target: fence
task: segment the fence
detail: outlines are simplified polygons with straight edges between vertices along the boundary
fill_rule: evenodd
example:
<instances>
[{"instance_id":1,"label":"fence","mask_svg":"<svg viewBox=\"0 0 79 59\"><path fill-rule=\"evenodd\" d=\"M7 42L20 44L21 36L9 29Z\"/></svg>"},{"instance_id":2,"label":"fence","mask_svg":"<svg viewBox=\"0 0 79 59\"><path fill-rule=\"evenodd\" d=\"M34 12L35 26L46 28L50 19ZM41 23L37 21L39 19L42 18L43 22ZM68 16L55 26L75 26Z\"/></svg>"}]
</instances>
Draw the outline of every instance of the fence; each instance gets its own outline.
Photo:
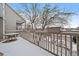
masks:
<instances>
[{"instance_id":1,"label":"fence","mask_svg":"<svg viewBox=\"0 0 79 59\"><path fill-rule=\"evenodd\" d=\"M60 56L73 56L71 55L75 56L79 55L79 42L78 44L79 40L78 41L79 36L78 38L79 34L78 32L54 32L40 31L35 31L29 34L32 34L30 36L32 36L30 39L29 36L27 36L25 31L24 33L22 32L23 33L22 36L23 37L25 38L25 36L27 40L37 45L42 48L55 55ZM73 37L75 36L77 40L77 43L74 43L73 41Z\"/></svg>"}]
</instances>

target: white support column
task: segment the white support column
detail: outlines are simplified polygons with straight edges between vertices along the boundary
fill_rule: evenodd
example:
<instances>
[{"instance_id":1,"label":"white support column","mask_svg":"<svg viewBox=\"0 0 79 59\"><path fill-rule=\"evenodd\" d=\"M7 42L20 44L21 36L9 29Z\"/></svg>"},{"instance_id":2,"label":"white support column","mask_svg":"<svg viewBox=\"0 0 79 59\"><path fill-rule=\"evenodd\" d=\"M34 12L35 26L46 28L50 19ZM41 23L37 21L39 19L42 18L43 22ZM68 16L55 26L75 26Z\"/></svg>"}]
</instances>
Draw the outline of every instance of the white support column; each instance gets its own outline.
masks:
<instances>
[{"instance_id":1,"label":"white support column","mask_svg":"<svg viewBox=\"0 0 79 59\"><path fill-rule=\"evenodd\" d=\"M6 33L5 32L5 3L3 3L2 7L3 5L3 35ZM4 35L3 38L4 40L5 38L5 37Z\"/></svg>"}]
</instances>

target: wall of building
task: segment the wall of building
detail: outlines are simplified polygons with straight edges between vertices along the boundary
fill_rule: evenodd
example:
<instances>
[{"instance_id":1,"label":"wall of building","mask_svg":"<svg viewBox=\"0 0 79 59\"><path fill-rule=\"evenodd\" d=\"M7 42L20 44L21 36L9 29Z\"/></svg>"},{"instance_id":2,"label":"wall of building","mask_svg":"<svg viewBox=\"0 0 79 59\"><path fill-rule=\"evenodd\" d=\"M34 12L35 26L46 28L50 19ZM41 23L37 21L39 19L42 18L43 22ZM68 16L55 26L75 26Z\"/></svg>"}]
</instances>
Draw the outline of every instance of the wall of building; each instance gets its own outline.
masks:
<instances>
[{"instance_id":1,"label":"wall of building","mask_svg":"<svg viewBox=\"0 0 79 59\"><path fill-rule=\"evenodd\" d=\"M16 30L16 24L17 20L22 20L22 18L21 18L16 14L14 10L13 10L7 5L6 4L5 9L6 18L5 27L5 31L8 32Z\"/></svg>"},{"instance_id":2,"label":"wall of building","mask_svg":"<svg viewBox=\"0 0 79 59\"><path fill-rule=\"evenodd\" d=\"M5 25L6 23L5 27L5 31L8 32L12 30L16 30L16 20L17 18L14 12L6 5L5 6L5 12L6 18Z\"/></svg>"}]
</instances>

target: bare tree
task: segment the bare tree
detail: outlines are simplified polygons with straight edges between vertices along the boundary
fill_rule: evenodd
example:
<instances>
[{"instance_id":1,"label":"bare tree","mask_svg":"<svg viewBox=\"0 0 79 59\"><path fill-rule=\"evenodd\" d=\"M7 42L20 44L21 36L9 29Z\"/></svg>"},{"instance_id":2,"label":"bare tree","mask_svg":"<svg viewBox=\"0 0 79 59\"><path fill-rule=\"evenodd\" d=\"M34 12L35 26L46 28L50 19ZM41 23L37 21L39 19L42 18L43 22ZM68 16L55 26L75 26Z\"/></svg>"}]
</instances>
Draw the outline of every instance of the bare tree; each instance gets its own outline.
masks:
<instances>
[{"instance_id":1,"label":"bare tree","mask_svg":"<svg viewBox=\"0 0 79 59\"><path fill-rule=\"evenodd\" d=\"M69 17L75 14L73 13L75 12L71 12L65 11L63 9L63 11L57 8L59 7L55 6L53 8L49 6L51 5L49 4L45 4L43 8L40 9L39 4L34 3L28 4L23 3L23 4L20 5L25 8L23 8L23 11L26 16L26 19L27 17L30 21L32 26L32 30L34 26L35 27L41 26L43 30L47 27L51 25L60 26L68 25L69 23Z\"/></svg>"},{"instance_id":2,"label":"bare tree","mask_svg":"<svg viewBox=\"0 0 79 59\"><path fill-rule=\"evenodd\" d=\"M32 26L32 30L34 26L34 23L36 19L38 16L38 4L34 3L29 4L25 3L21 4L21 6L25 8L24 9L22 12L26 15L26 19L27 17L29 21L30 20Z\"/></svg>"},{"instance_id":3,"label":"bare tree","mask_svg":"<svg viewBox=\"0 0 79 59\"><path fill-rule=\"evenodd\" d=\"M41 21L40 22L42 26L41 26L43 30L48 26L51 25L58 25L63 26L68 24L68 20L70 19L67 19L75 13L71 12L67 12L59 10L57 6L55 6L52 8L51 9L49 4L45 4L45 5L42 11L40 12L42 12L40 18Z\"/></svg>"}]
</instances>

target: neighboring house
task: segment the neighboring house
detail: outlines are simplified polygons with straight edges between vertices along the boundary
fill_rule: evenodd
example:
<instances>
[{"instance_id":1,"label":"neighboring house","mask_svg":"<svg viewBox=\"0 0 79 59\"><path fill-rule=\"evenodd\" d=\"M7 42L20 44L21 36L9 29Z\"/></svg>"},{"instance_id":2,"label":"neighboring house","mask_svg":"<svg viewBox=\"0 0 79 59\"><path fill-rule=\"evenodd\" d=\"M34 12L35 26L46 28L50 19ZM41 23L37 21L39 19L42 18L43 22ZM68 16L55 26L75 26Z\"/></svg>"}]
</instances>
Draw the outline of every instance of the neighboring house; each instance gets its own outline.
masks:
<instances>
[{"instance_id":1,"label":"neighboring house","mask_svg":"<svg viewBox=\"0 0 79 59\"><path fill-rule=\"evenodd\" d=\"M0 8L2 8L2 13L0 13L0 38L2 38L2 35L9 32L14 31L19 29L19 26L20 28L22 24L27 22L16 12L15 13L15 9L14 11L8 4L1 4L0 2L1 7ZM2 15L2 16L1 17L1 15Z\"/></svg>"}]
</instances>

